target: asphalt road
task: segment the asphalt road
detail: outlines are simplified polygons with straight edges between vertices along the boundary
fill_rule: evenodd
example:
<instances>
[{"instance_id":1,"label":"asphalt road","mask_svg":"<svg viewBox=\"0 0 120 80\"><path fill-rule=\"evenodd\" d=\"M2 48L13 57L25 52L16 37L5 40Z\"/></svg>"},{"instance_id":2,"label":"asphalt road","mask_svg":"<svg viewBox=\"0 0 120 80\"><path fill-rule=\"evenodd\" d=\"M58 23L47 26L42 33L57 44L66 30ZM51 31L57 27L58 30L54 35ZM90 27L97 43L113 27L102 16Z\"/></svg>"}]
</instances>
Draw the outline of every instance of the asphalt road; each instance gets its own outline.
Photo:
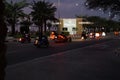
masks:
<instances>
[{"instance_id":1,"label":"asphalt road","mask_svg":"<svg viewBox=\"0 0 120 80\"><path fill-rule=\"evenodd\" d=\"M119 49L117 53L115 53L118 48L120 49L120 38L112 38L112 39L92 41L81 42L77 42L62 44L55 44L50 47L51 48L45 49L38 49L33 46L30 44L22 44L25 45L29 45L23 48L24 47L17 48L16 46L15 50L23 52L21 55L20 61L16 63L21 63L19 64L9 65L6 70L6 80L120 80L119 74L120 70L120 51ZM20 53L15 53L9 52L8 55L15 55L15 56L11 58L17 57L19 57L14 54L19 54L20 57ZM23 60L24 58L28 60L25 60L21 61L21 57ZM27 50L26 52L20 50ZM33 57L31 58L26 58L28 57ZM30 52L33 51L34 51L34 53ZM51 55L49 54L48 53L51 53ZM33 55L37 54L36 55L36 56ZM13 47L12 48L14 51ZM25 53L28 52L30 53ZM45 52L47 53L43 53L44 52ZM30 54L31 56L28 55ZM45 56L40 56L43 55Z\"/></svg>"},{"instance_id":2,"label":"asphalt road","mask_svg":"<svg viewBox=\"0 0 120 80\"><path fill-rule=\"evenodd\" d=\"M7 45L8 47L6 56L8 65L11 65L27 61L37 58L50 55L60 53L58 52L62 52L78 48L81 48L86 46L93 45L106 42L106 41L110 41L114 39L104 39L102 40L96 40L84 41L80 41L68 43L57 43L57 44L53 42L50 42L50 47L48 48L37 48L32 44L34 43L27 43L23 44L16 42L8 42Z\"/></svg>"}]
</instances>

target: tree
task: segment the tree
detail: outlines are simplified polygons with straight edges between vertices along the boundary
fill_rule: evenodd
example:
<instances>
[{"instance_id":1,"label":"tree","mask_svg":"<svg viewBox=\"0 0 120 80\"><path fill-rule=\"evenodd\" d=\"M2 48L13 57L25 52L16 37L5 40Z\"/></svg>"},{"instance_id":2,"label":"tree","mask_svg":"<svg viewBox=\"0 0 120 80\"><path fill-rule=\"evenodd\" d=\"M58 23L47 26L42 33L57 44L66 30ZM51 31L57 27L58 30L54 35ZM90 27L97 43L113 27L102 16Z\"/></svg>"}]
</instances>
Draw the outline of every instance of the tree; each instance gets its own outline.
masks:
<instances>
[{"instance_id":1,"label":"tree","mask_svg":"<svg viewBox=\"0 0 120 80\"><path fill-rule=\"evenodd\" d=\"M32 23L30 20L30 15L25 15L25 16L20 23L21 27L20 26L20 31L23 35L24 31L25 33L29 33L30 29L29 31L29 27Z\"/></svg>"},{"instance_id":2,"label":"tree","mask_svg":"<svg viewBox=\"0 0 120 80\"><path fill-rule=\"evenodd\" d=\"M108 20L104 18L102 18L98 16L84 16L83 19L86 19L84 21L92 22L94 24L83 24L84 27L89 29L93 29L98 28L101 32L103 30L107 32L110 32L111 29L113 29L113 31L118 30L120 30L120 26L119 21L109 20L108 18ZM82 16L77 16L79 18Z\"/></svg>"},{"instance_id":3,"label":"tree","mask_svg":"<svg viewBox=\"0 0 120 80\"><path fill-rule=\"evenodd\" d=\"M18 18L25 15L23 11L23 8L29 5L25 2L25 0L23 0L23 1L14 3L12 0L9 4L9 2L5 2L6 7L5 10L6 18L5 16L6 22L7 24L11 25L12 31L12 35L16 34L15 33L15 26L18 21L19 21Z\"/></svg>"},{"instance_id":4,"label":"tree","mask_svg":"<svg viewBox=\"0 0 120 80\"><path fill-rule=\"evenodd\" d=\"M50 32L50 28L52 27L52 23L48 22L47 24L49 32Z\"/></svg>"},{"instance_id":5,"label":"tree","mask_svg":"<svg viewBox=\"0 0 120 80\"><path fill-rule=\"evenodd\" d=\"M120 15L120 0L86 0L85 5L86 5L88 9L99 9L100 8L104 11L110 12L111 13L111 17L114 17L116 15Z\"/></svg>"},{"instance_id":6,"label":"tree","mask_svg":"<svg viewBox=\"0 0 120 80\"><path fill-rule=\"evenodd\" d=\"M4 21L4 12L5 6L3 2L3 0L0 0L0 80L4 80L5 76L5 72L6 62L5 56L6 52L6 46L4 42L5 42L6 35L7 31L7 29L6 25Z\"/></svg>"},{"instance_id":7,"label":"tree","mask_svg":"<svg viewBox=\"0 0 120 80\"><path fill-rule=\"evenodd\" d=\"M32 24L28 21L27 20L20 22L21 26L20 29L20 31L23 35L24 31L25 33L29 33L29 26Z\"/></svg>"},{"instance_id":8,"label":"tree","mask_svg":"<svg viewBox=\"0 0 120 80\"><path fill-rule=\"evenodd\" d=\"M39 26L39 31L42 33L43 33L43 27L45 32L46 32L46 21L54 18L55 14L56 8L57 7L53 6L53 3L46 2L44 1L40 1L36 2L34 1L32 5L32 8L33 12L32 10L31 14L33 18L33 22L37 25ZM42 35L42 34L41 34L41 35Z\"/></svg>"}]
</instances>

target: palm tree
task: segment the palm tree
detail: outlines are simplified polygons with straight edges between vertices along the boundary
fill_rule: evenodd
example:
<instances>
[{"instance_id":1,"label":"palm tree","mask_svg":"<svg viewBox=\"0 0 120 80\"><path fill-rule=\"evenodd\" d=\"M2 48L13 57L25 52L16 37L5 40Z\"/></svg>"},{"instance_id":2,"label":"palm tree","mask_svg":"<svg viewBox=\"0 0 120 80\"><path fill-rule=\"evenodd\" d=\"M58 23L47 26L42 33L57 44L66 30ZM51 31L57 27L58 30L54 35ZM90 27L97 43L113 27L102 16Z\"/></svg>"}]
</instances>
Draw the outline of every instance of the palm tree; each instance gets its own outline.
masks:
<instances>
[{"instance_id":1,"label":"palm tree","mask_svg":"<svg viewBox=\"0 0 120 80\"><path fill-rule=\"evenodd\" d=\"M9 2L5 2L6 8L5 7L6 18L5 16L6 22L7 24L11 25L12 33L13 36L15 32L15 27L16 23L20 20L17 19L21 16L22 16L26 15L23 13L23 8L29 5L24 1L26 0L24 0L20 2L13 3L13 2L12 0L9 4Z\"/></svg>"},{"instance_id":2,"label":"palm tree","mask_svg":"<svg viewBox=\"0 0 120 80\"><path fill-rule=\"evenodd\" d=\"M4 42L5 42L6 35L7 31L7 28L4 21L4 11L5 7L3 1L4 0L0 0L0 80L4 80L5 76L5 72L6 62L5 56L6 52L6 46Z\"/></svg>"},{"instance_id":3,"label":"palm tree","mask_svg":"<svg viewBox=\"0 0 120 80\"><path fill-rule=\"evenodd\" d=\"M54 18L56 9L55 5L54 7L53 4L48 2L42 1L35 2L35 0L32 5L32 8L33 12L32 10L31 14L33 18L33 22L37 25L39 26L39 32L43 33L43 27L44 25L44 30L46 33L46 21L51 19ZM42 35L42 34L41 33L41 35Z\"/></svg>"},{"instance_id":4,"label":"palm tree","mask_svg":"<svg viewBox=\"0 0 120 80\"><path fill-rule=\"evenodd\" d=\"M52 26L52 25L49 21L47 24L49 32L50 34L50 29Z\"/></svg>"},{"instance_id":5,"label":"palm tree","mask_svg":"<svg viewBox=\"0 0 120 80\"><path fill-rule=\"evenodd\" d=\"M20 28L20 32L22 33L26 32L24 33L29 33L30 29L29 31L29 27L32 23L30 20L30 15L28 15L26 14L23 18L21 22L20 23L21 27Z\"/></svg>"},{"instance_id":6,"label":"palm tree","mask_svg":"<svg viewBox=\"0 0 120 80\"><path fill-rule=\"evenodd\" d=\"M27 20L24 21L20 22L21 25L20 30L23 35L24 31L25 33L29 33L29 27L31 24L32 23Z\"/></svg>"}]
</instances>

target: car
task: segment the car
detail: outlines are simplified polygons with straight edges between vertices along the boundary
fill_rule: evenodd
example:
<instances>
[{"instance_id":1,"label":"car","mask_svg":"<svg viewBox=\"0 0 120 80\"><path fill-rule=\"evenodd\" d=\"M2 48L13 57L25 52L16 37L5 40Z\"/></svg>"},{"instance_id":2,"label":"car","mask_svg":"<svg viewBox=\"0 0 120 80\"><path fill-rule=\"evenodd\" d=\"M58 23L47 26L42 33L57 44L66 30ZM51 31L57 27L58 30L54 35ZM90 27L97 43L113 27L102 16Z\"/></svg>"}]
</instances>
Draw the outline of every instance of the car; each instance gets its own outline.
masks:
<instances>
[{"instance_id":1,"label":"car","mask_svg":"<svg viewBox=\"0 0 120 80\"><path fill-rule=\"evenodd\" d=\"M70 36L66 36L63 34L58 34L54 40L56 43L69 42L73 41L72 40Z\"/></svg>"}]
</instances>

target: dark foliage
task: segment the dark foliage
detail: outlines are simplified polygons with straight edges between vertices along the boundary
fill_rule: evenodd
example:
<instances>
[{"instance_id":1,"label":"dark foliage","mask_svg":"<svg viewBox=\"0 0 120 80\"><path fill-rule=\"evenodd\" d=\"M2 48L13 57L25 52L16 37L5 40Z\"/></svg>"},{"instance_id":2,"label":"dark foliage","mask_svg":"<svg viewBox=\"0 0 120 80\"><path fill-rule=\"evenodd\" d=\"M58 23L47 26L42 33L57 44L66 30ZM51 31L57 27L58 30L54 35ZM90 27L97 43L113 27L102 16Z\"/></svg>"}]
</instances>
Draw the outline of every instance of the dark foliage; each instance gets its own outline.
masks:
<instances>
[{"instance_id":1,"label":"dark foliage","mask_svg":"<svg viewBox=\"0 0 120 80\"><path fill-rule=\"evenodd\" d=\"M111 17L114 17L116 15L120 15L120 0L87 0L85 4L88 9L97 9L101 8L103 11L107 11L111 12Z\"/></svg>"},{"instance_id":2,"label":"dark foliage","mask_svg":"<svg viewBox=\"0 0 120 80\"><path fill-rule=\"evenodd\" d=\"M4 80L5 76L5 72L6 62L5 56L6 50L6 46L4 42L5 42L5 41L7 30L4 20L4 11L5 7L3 1L4 0L0 0L0 80Z\"/></svg>"}]
</instances>

